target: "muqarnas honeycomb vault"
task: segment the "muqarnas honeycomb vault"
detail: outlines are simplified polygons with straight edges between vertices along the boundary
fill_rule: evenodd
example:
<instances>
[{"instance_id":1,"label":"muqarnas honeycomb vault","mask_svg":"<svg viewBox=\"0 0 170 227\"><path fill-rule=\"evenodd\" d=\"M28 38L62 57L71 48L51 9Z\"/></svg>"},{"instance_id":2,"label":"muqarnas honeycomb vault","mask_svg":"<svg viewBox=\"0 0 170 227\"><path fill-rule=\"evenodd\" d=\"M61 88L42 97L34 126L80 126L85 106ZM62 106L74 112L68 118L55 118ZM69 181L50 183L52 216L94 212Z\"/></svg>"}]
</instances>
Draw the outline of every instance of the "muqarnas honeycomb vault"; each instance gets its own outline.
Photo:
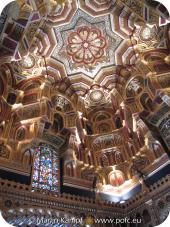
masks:
<instances>
[{"instance_id":1,"label":"muqarnas honeycomb vault","mask_svg":"<svg viewBox=\"0 0 170 227\"><path fill-rule=\"evenodd\" d=\"M159 2L148 0L25 0L19 0L6 5L0 17L0 207L3 216L8 223L19 226L85 226L90 217L92 222L87 226L138 227L151 227L160 224L167 218L170 207L170 60L170 37L169 14L166 8ZM76 218L82 218L82 222L77 225L72 223L67 224L61 223L40 225L36 223L37 218L48 218L54 219L59 217ZM140 219L140 223L97 224L93 221L98 218L113 219L126 217Z\"/></svg>"}]
</instances>

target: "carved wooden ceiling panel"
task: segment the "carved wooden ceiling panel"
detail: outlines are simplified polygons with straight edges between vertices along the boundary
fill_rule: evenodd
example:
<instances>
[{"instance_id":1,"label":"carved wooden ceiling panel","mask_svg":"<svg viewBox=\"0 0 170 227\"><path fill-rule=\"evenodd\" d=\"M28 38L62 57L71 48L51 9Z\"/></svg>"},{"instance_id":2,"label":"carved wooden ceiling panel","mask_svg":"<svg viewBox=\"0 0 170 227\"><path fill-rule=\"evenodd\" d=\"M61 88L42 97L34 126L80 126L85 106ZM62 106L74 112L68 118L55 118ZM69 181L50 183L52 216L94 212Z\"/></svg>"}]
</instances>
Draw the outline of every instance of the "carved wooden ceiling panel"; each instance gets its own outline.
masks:
<instances>
[{"instance_id":1,"label":"carved wooden ceiling panel","mask_svg":"<svg viewBox=\"0 0 170 227\"><path fill-rule=\"evenodd\" d=\"M165 172L169 165L170 131L169 108L170 104L169 89L170 85L169 28L166 15L151 7L145 1L127 0L50 0L28 1L18 0L18 17L14 19L3 15L0 38L0 162L0 166L12 177L18 174L17 182L10 183L18 188L24 187L28 194L37 196L37 192L44 198L48 200L50 195L55 204L59 198L63 202L63 193L73 193L64 201L78 203L76 193L90 198L96 210L101 202L110 201L110 206L115 209L119 202L119 213L123 212L123 204L127 205L127 212L145 202L145 193L157 195L157 190L152 188L153 182L157 182ZM0 173L3 179L2 185L9 186L1 172ZM4 206L10 206L10 201L4 202ZM170 182L169 177L161 180ZM44 169L42 164L38 169L39 162L44 163ZM13 186L9 187L8 191L13 190ZM163 185L161 190L166 190ZM105 210L105 204L101 209ZM58 161L54 162L56 156Z\"/></svg>"}]
</instances>

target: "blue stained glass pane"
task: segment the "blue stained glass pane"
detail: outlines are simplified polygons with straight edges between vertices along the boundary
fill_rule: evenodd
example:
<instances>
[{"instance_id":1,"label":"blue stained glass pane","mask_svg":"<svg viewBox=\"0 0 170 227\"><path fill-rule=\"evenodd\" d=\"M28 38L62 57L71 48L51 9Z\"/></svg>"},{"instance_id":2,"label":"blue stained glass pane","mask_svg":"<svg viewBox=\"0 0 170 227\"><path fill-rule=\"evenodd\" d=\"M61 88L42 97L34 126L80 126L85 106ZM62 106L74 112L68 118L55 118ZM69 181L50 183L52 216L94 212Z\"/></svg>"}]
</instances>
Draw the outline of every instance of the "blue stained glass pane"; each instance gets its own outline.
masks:
<instances>
[{"instance_id":1,"label":"blue stained glass pane","mask_svg":"<svg viewBox=\"0 0 170 227\"><path fill-rule=\"evenodd\" d=\"M33 182L32 186L48 190L57 191L58 191L58 169L59 167L58 162L58 158L55 153L55 152L50 146L46 145L42 146L35 148L34 153L35 156L34 161L34 165Z\"/></svg>"}]
</instances>

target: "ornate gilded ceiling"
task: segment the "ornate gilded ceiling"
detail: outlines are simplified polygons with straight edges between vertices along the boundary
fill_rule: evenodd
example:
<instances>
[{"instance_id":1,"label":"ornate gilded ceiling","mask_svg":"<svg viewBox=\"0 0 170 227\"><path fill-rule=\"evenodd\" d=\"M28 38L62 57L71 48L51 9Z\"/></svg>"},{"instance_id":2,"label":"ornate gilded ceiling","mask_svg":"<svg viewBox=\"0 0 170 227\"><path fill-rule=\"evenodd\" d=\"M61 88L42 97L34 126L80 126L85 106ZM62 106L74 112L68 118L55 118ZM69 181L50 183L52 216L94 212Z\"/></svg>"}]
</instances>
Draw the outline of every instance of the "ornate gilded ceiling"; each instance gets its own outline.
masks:
<instances>
[{"instance_id":1,"label":"ornate gilded ceiling","mask_svg":"<svg viewBox=\"0 0 170 227\"><path fill-rule=\"evenodd\" d=\"M50 54L51 64L49 60L49 65L55 65L59 70L60 77L69 77L73 88L77 93L82 94L94 83L99 83L105 86L109 81L118 76L118 72L117 67L121 66L128 67L133 66L137 63L140 54L143 50L155 47L158 48L166 48L166 41L164 37L166 30L165 28L158 27L158 15L150 14L150 21L155 20L155 22L147 25L142 15L143 5L133 4L129 6L130 2L122 1L117 2L115 1L74 1L66 1L65 4L58 5L52 13L48 15L46 23L51 26L51 37L53 37L53 44L55 41L55 46L53 50Z\"/></svg>"},{"instance_id":2,"label":"ornate gilded ceiling","mask_svg":"<svg viewBox=\"0 0 170 227\"><path fill-rule=\"evenodd\" d=\"M48 1L42 0L29 2L21 0L18 7L19 11L18 19L8 19L4 25L0 39L1 48L0 59L0 163L3 170L10 173L11 179L17 172L17 188L24 183L28 194L55 201L62 200L65 192L68 201L68 193L72 193L69 198L75 202L84 195L93 200L90 206L95 206L96 211L101 202L103 212L105 212L105 200L109 201L112 208L118 204L121 214L127 206L127 212L145 203L147 193L157 195L157 190L153 189L153 184L160 180L164 181L169 166L170 132L169 110L170 64L169 50L170 46L169 33L169 26L164 15L150 7L145 1L113 0L84 0ZM0 176L5 181L4 176L0 171ZM37 166L41 159L41 166ZM5 188L8 183L3 183ZM161 190L165 189L163 184ZM56 157L55 163L53 157ZM154 205L150 206L154 209Z\"/></svg>"},{"instance_id":3,"label":"ornate gilded ceiling","mask_svg":"<svg viewBox=\"0 0 170 227\"><path fill-rule=\"evenodd\" d=\"M56 46L52 54L52 58L61 63L66 71L67 76L81 79L85 76L93 79L98 75L101 70L104 72L111 66L130 63L130 64L134 64L136 60L136 56L130 38L134 26L133 21L135 16L129 12L125 7L122 8L115 3L115 1L77 1L72 1L72 5L69 1L65 6L57 8L54 15L59 22L56 25L55 20L52 22L52 17L48 17L55 33L56 39ZM121 24L121 31L117 29L117 22ZM66 20L59 20L59 16L62 16Z\"/></svg>"}]
</instances>

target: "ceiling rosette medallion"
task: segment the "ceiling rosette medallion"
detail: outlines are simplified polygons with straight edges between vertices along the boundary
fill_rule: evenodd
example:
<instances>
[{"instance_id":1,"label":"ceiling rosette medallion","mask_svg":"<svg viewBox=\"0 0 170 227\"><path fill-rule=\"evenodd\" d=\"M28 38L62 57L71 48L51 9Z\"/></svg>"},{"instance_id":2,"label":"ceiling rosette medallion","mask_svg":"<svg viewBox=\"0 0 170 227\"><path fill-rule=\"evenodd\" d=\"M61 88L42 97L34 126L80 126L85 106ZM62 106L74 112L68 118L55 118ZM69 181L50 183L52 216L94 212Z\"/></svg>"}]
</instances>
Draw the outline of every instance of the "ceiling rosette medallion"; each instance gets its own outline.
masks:
<instances>
[{"instance_id":1,"label":"ceiling rosette medallion","mask_svg":"<svg viewBox=\"0 0 170 227\"><path fill-rule=\"evenodd\" d=\"M93 17L87 14L80 9L79 9L73 17L70 23L66 25L62 25L57 27L54 27L54 31L56 36L57 44L52 56L56 60L64 65L68 76L85 75L93 79L98 73L101 69L116 64L116 50L121 44L123 40L119 35L113 32L110 15L106 15L98 17Z\"/></svg>"},{"instance_id":2,"label":"ceiling rosette medallion","mask_svg":"<svg viewBox=\"0 0 170 227\"><path fill-rule=\"evenodd\" d=\"M108 103L110 103L110 98L109 91L106 89L104 89L98 86L94 85L87 93L84 97L84 99L86 107L90 107L99 105L103 104L107 102Z\"/></svg>"},{"instance_id":3,"label":"ceiling rosette medallion","mask_svg":"<svg viewBox=\"0 0 170 227\"><path fill-rule=\"evenodd\" d=\"M69 56L71 56L73 61L83 66L84 64L87 65L95 65L102 57L105 54L106 40L102 35L100 30L96 28L80 27L76 32L72 32L68 38L67 52Z\"/></svg>"}]
</instances>

